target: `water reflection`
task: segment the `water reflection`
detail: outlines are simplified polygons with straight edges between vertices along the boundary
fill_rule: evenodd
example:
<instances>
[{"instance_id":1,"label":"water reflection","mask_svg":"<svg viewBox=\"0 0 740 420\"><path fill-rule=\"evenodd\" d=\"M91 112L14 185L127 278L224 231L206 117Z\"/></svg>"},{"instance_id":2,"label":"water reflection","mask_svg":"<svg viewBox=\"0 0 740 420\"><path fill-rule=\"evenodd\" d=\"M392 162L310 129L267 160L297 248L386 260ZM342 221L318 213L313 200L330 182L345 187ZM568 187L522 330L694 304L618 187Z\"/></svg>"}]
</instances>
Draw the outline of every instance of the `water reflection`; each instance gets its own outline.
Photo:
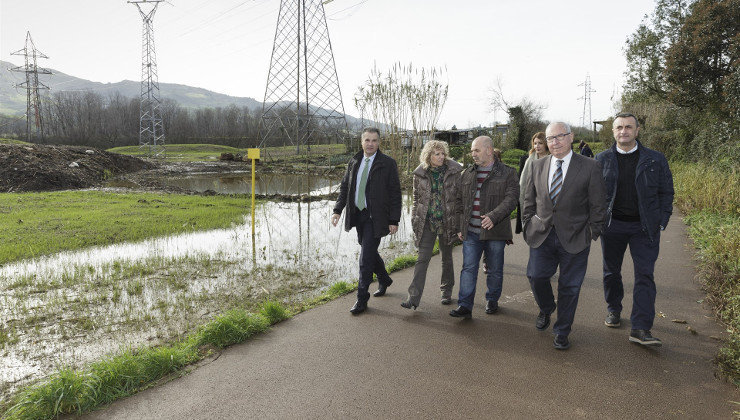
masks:
<instances>
[{"instance_id":1,"label":"water reflection","mask_svg":"<svg viewBox=\"0 0 740 420\"><path fill-rule=\"evenodd\" d=\"M148 258L166 258L215 256L244 262L250 267L271 264L277 265L302 263L315 264L323 267L337 261L337 279L353 278L352 272L345 269L346 261L356 261L360 251L355 231L344 232L342 219L336 228L331 225L330 218L334 202L323 200L309 203L268 202L257 205L255 219L255 236L251 235L251 215L244 216L244 222L231 228L189 233L157 238L135 243L126 243L69 252L8 264L0 268L0 276L6 280L16 277L30 275L52 277L79 272L81 267L86 271L99 270L104 266L116 262L131 263ZM398 232L394 235L383 238L380 247L381 253L389 256L413 250L412 234L410 223L410 197L406 196ZM251 250L254 240L256 253Z\"/></svg>"},{"instance_id":2,"label":"water reflection","mask_svg":"<svg viewBox=\"0 0 740 420\"><path fill-rule=\"evenodd\" d=\"M325 200L306 203L265 202L257 206L254 236L250 225L251 215L246 216L243 223L230 228L170 236L132 243L93 248L9 264L0 268L0 327L5 328L12 340L0 349L0 391L43 377L63 365L80 366L124 345L133 347L178 335L223 309L223 301L279 288L274 283L298 282L290 288L301 294L302 281L284 273L299 273L326 285L341 280L356 281L358 274L359 247L355 231L344 232L342 220L336 228L329 223L334 202ZM406 196L397 235L384 237L378 250L387 262L399 255L414 253L410 217L410 197ZM138 265L141 269L127 270Z\"/></svg>"},{"instance_id":3,"label":"water reflection","mask_svg":"<svg viewBox=\"0 0 740 420\"><path fill-rule=\"evenodd\" d=\"M326 194L338 191L341 179L302 174L268 173L257 174L255 189L257 194L283 194L288 195L301 194L307 191L317 194ZM230 173L228 174L200 174L183 177L168 177L161 179L165 185L172 186L198 192L203 192L209 190L224 194L238 194L251 193L251 173L236 174Z\"/></svg>"}]
</instances>

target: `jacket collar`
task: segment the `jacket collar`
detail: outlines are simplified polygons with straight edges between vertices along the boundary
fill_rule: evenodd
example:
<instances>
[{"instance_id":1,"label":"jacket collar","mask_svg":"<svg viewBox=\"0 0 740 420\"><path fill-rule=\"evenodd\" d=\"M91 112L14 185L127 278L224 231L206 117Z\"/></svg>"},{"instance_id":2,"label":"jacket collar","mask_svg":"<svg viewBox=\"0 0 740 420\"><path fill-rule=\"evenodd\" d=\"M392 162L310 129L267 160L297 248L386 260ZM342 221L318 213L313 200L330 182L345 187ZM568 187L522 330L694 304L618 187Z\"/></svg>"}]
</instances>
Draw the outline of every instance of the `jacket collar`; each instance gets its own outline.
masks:
<instances>
[{"instance_id":1,"label":"jacket collar","mask_svg":"<svg viewBox=\"0 0 740 420\"><path fill-rule=\"evenodd\" d=\"M447 167L446 174L452 174L459 173L462 169L462 165L461 165L452 159L447 158L446 163ZM413 172L412 174L422 177L427 177L427 170L420 164Z\"/></svg>"}]
</instances>

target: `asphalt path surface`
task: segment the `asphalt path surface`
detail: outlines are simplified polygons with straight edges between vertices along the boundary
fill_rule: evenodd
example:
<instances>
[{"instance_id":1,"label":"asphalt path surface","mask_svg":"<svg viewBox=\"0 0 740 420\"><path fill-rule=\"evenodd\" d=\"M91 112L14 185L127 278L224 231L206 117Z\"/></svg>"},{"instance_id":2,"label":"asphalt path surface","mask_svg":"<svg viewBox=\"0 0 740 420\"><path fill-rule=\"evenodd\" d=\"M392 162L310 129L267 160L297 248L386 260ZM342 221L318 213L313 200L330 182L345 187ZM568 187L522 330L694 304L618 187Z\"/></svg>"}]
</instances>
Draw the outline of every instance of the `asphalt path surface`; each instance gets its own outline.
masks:
<instances>
[{"instance_id":1,"label":"asphalt path surface","mask_svg":"<svg viewBox=\"0 0 740 420\"><path fill-rule=\"evenodd\" d=\"M85 417L104 419L385 418L733 418L733 411L740 411L740 393L734 385L715 377L714 359L724 330L701 301L703 297L692 266L692 252L680 215L675 215L661 238L661 252L656 268L657 298L653 335L663 340L661 348L648 348L628 342L632 284L632 262L627 254L624 265L625 295L622 328L608 328L603 324L606 313L601 278L601 243L592 242L588 268L570 338L572 346L568 351L554 350L551 327L542 333L533 327L538 311L525 276L529 250L519 234L506 250L503 293L498 314L485 315L485 281L481 266L472 320L461 320L447 315L456 305L444 306L439 302L440 256L432 258L422 303L416 311L399 307L412 278L413 267L391 274L394 281L385 297L371 297L368 311L355 317L348 312L355 300L354 293L310 310L275 326L271 331L227 350L184 376L112 404ZM461 247L454 248L456 283L462 259Z\"/></svg>"}]
</instances>

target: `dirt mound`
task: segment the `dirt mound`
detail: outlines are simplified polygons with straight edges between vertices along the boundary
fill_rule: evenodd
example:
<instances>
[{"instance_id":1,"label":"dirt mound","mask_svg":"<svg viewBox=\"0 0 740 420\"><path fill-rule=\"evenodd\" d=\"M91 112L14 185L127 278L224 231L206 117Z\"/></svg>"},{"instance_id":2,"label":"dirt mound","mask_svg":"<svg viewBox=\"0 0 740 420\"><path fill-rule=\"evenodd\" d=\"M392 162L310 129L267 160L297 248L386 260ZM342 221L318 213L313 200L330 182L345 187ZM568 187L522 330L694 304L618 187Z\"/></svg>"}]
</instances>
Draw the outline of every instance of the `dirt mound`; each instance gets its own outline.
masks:
<instances>
[{"instance_id":1,"label":"dirt mound","mask_svg":"<svg viewBox=\"0 0 740 420\"><path fill-rule=\"evenodd\" d=\"M43 191L85 188L98 185L106 179L114 175L153 168L152 164L134 157L112 153L90 147L33 145L11 145L0 144L0 192Z\"/></svg>"}]
</instances>

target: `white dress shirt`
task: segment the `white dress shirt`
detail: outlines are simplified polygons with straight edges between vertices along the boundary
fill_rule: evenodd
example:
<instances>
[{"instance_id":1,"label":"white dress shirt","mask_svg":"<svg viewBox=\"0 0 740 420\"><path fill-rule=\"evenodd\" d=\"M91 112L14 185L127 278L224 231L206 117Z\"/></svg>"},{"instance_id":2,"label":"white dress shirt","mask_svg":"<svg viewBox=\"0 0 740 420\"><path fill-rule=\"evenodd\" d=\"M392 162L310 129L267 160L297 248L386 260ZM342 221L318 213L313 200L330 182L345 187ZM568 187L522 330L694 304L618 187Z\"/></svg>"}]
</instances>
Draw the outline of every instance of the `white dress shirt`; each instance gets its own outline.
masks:
<instances>
[{"instance_id":1,"label":"white dress shirt","mask_svg":"<svg viewBox=\"0 0 740 420\"><path fill-rule=\"evenodd\" d=\"M558 158L552 156L550 164L548 182L547 188L549 189L552 184L552 181L554 177L555 172L557 168L557 162ZM561 166L562 171L563 175L563 182L565 181L568 169L573 153L572 149L566 156L562 158L563 162Z\"/></svg>"}]
</instances>

